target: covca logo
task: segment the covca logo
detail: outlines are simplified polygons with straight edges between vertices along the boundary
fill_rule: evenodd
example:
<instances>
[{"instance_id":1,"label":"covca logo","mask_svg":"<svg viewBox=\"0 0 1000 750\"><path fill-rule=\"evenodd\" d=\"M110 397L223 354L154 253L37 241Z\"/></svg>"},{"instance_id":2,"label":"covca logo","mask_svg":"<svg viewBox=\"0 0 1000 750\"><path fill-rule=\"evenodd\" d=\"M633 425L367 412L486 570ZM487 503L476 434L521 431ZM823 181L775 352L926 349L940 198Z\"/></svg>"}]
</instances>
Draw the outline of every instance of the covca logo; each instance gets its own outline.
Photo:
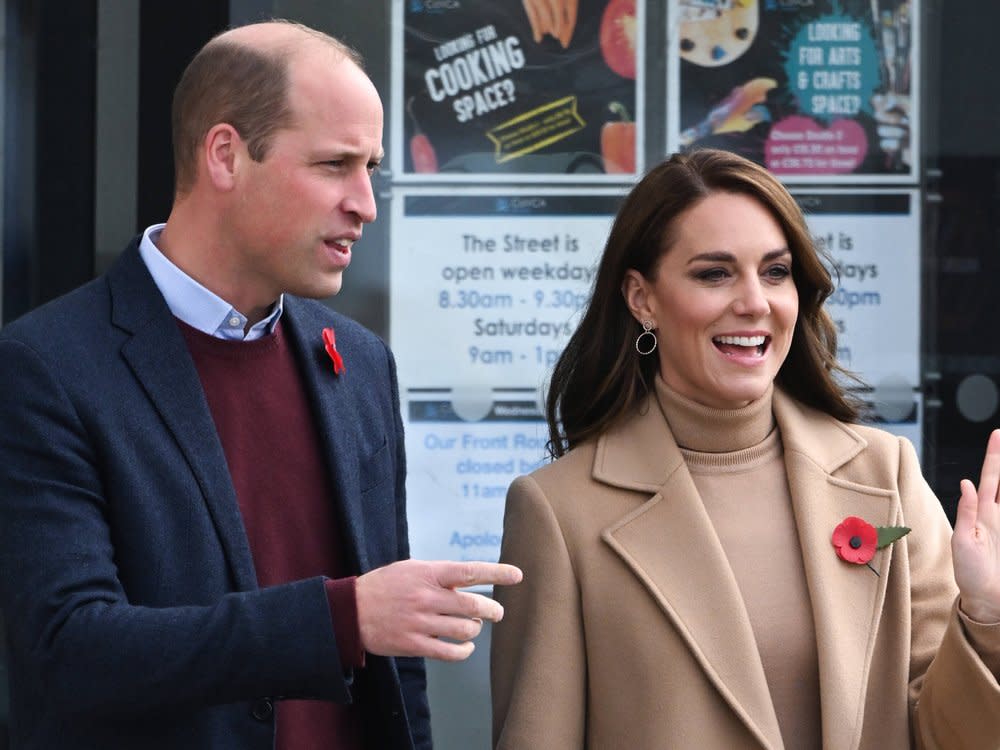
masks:
<instances>
[{"instance_id":1,"label":"covca logo","mask_svg":"<svg viewBox=\"0 0 1000 750\"><path fill-rule=\"evenodd\" d=\"M437 13L449 10L456 10L461 8L461 4L460 0L410 0L410 13L417 13L426 12Z\"/></svg>"},{"instance_id":2,"label":"covca logo","mask_svg":"<svg viewBox=\"0 0 1000 750\"><path fill-rule=\"evenodd\" d=\"M774 10L778 9L789 10L793 10L799 8L810 7L814 7L814 0L766 0L765 10Z\"/></svg>"},{"instance_id":3,"label":"covca logo","mask_svg":"<svg viewBox=\"0 0 1000 750\"><path fill-rule=\"evenodd\" d=\"M499 212L510 212L543 209L547 206L547 202L544 198L536 197L530 197L526 198L497 198L495 209Z\"/></svg>"}]
</instances>

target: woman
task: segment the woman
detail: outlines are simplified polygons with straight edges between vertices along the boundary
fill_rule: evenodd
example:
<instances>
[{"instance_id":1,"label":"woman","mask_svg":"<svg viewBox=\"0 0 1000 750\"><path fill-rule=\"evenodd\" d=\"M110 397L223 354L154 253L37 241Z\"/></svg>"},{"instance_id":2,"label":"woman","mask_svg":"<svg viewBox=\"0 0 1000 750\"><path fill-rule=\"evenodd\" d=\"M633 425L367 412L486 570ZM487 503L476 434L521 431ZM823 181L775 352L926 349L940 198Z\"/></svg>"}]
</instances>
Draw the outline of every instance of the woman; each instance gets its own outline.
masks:
<instances>
[{"instance_id":1,"label":"woman","mask_svg":"<svg viewBox=\"0 0 1000 750\"><path fill-rule=\"evenodd\" d=\"M841 387L846 374L835 364L836 332L822 304L833 288L796 204L780 183L759 166L729 153L706 150L673 157L649 173L627 197L608 238L589 308L554 371L547 407L552 452L559 460L515 481L508 493L502 559L524 569L523 583L496 593L506 610L492 637L494 744L503 749L654 748L963 748L1000 746L1000 548L1000 430L992 435L979 488L964 480L955 537L907 441L858 423L858 406ZM873 527L910 527L910 534L877 550Z\"/></svg>"}]
</instances>

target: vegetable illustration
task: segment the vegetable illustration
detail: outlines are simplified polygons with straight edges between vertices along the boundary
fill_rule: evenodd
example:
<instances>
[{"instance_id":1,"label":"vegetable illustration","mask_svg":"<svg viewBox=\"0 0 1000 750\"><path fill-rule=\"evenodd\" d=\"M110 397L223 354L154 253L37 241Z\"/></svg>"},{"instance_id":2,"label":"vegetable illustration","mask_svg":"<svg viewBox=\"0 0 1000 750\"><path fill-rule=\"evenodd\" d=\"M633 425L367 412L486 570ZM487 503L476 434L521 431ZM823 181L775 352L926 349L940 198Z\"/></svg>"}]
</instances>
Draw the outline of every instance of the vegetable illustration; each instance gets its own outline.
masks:
<instances>
[{"instance_id":1,"label":"vegetable illustration","mask_svg":"<svg viewBox=\"0 0 1000 750\"><path fill-rule=\"evenodd\" d=\"M610 69L624 78L636 79L636 0L609 0L603 13L599 31L600 46L604 60Z\"/></svg>"},{"instance_id":2,"label":"vegetable illustration","mask_svg":"<svg viewBox=\"0 0 1000 750\"><path fill-rule=\"evenodd\" d=\"M411 137L409 145L411 158L413 165L413 171L417 173L436 173L438 169L437 157L433 146L428 136L422 132L412 110L413 97L409 97L406 106L406 110L413 124L414 133Z\"/></svg>"},{"instance_id":3,"label":"vegetable illustration","mask_svg":"<svg viewBox=\"0 0 1000 750\"><path fill-rule=\"evenodd\" d=\"M628 112L620 102L611 102L608 108L617 115L620 119L616 121L609 121L602 126L601 133L601 150L605 171L609 173L635 173L635 124L631 119Z\"/></svg>"},{"instance_id":4,"label":"vegetable illustration","mask_svg":"<svg viewBox=\"0 0 1000 750\"><path fill-rule=\"evenodd\" d=\"M555 38L564 50L569 46L576 25L579 0L521 0L531 27L533 39L536 44L541 44L543 37L547 34Z\"/></svg>"}]
</instances>

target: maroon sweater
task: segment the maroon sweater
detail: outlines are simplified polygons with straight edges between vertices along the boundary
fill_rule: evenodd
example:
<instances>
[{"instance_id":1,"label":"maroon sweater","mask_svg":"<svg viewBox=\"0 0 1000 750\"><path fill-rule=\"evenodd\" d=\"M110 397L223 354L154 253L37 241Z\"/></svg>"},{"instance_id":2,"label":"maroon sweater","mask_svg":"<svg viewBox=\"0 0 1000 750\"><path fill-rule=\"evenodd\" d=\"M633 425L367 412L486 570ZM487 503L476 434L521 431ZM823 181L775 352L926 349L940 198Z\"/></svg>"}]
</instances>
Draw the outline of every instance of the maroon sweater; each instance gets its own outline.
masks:
<instances>
[{"instance_id":1,"label":"maroon sweater","mask_svg":"<svg viewBox=\"0 0 1000 750\"><path fill-rule=\"evenodd\" d=\"M326 587L340 659L345 669L364 665L354 595L354 577L347 577L346 551L332 496L330 477L319 448L318 432L292 351L278 323L273 334L251 342L219 340L178 321L194 360L220 438L244 522L259 586L265 587L321 575L329 577ZM277 703L276 749L281 750L360 750L362 745L358 707L317 700L285 700Z\"/></svg>"}]
</instances>

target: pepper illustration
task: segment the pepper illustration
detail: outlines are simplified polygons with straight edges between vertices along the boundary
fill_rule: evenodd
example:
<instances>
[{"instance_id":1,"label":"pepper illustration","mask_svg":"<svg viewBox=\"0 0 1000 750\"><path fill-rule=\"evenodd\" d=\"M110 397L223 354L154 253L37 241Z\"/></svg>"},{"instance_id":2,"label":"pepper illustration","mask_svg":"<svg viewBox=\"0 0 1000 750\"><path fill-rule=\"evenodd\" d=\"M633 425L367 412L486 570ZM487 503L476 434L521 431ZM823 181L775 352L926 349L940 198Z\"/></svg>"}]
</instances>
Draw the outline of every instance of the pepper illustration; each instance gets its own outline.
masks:
<instances>
[{"instance_id":1,"label":"pepper illustration","mask_svg":"<svg viewBox=\"0 0 1000 750\"><path fill-rule=\"evenodd\" d=\"M635 124L631 119L627 110L620 102L610 102L608 108L619 117L619 120L609 121L602 126L601 133L601 150L605 171L609 173L635 173Z\"/></svg>"},{"instance_id":2,"label":"pepper illustration","mask_svg":"<svg viewBox=\"0 0 1000 750\"><path fill-rule=\"evenodd\" d=\"M423 133L412 111L413 96L406 103L406 110L413 124L414 135L410 139L410 152L414 173L436 173L438 169L437 157L433 146L428 136Z\"/></svg>"}]
</instances>

